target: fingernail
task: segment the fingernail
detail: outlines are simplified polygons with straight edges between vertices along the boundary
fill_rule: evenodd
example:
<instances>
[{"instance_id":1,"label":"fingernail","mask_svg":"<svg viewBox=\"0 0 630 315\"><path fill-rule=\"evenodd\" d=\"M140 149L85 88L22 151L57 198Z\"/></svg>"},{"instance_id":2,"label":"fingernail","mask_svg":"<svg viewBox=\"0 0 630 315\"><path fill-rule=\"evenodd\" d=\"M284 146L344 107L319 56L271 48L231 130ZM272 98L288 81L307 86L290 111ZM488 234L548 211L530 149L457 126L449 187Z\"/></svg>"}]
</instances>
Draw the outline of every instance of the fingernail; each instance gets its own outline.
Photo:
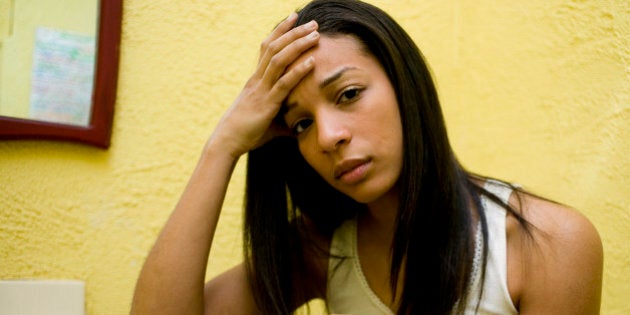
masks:
<instances>
[{"instance_id":1,"label":"fingernail","mask_svg":"<svg viewBox=\"0 0 630 315\"><path fill-rule=\"evenodd\" d=\"M306 28L309 29L315 29L316 25L317 25L316 21L313 20L311 21L306 24Z\"/></svg>"},{"instance_id":2,"label":"fingernail","mask_svg":"<svg viewBox=\"0 0 630 315\"><path fill-rule=\"evenodd\" d=\"M291 12L287 18L286 19L286 20L290 20L296 16L298 14L295 12Z\"/></svg>"},{"instance_id":3,"label":"fingernail","mask_svg":"<svg viewBox=\"0 0 630 315\"><path fill-rule=\"evenodd\" d=\"M316 31L311 32L308 36L307 35L308 39L316 39L319 35L320 34Z\"/></svg>"},{"instance_id":4,"label":"fingernail","mask_svg":"<svg viewBox=\"0 0 630 315\"><path fill-rule=\"evenodd\" d=\"M308 67L312 66L314 61L314 57L312 56L308 57L307 59L304 63L305 66Z\"/></svg>"}]
</instances>

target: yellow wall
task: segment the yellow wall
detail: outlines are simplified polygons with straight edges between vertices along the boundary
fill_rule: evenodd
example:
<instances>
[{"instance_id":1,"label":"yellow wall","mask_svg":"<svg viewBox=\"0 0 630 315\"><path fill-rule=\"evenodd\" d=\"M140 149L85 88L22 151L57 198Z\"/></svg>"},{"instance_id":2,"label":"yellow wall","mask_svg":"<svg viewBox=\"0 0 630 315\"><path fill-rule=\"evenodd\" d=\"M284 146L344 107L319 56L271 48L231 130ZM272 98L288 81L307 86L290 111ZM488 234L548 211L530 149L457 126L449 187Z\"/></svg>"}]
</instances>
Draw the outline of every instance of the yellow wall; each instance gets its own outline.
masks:
<instances>
[{"instance_id":1,"label":"yellow wall","mask_svg":"<svg viewBox=\"0 0 630 315\"><path fill-rule=\"evenodd\" d=\"M112 146L107 152L78 144L28 141L0 142L0 278L70 278L86 280L88 314L127 314L134 284L144 258L182 190L203 145L223 110L231 103L255 65L259 42L275 24L304 1L197 1L125 0L119 86ZM592 220L601 233L605 250L605 271L602 314L630 314L627 298L630 293L630 41L630 4L626 1L532 0L528 1L460 0L436 1L375 1L402 23L424 51L436 75L453 144L463 163L472 170L518 182L538 193L576 207ZM209 277L240 261L240 211L244 172L239 164L218 231Z\"/></svg>"}]
</instances>

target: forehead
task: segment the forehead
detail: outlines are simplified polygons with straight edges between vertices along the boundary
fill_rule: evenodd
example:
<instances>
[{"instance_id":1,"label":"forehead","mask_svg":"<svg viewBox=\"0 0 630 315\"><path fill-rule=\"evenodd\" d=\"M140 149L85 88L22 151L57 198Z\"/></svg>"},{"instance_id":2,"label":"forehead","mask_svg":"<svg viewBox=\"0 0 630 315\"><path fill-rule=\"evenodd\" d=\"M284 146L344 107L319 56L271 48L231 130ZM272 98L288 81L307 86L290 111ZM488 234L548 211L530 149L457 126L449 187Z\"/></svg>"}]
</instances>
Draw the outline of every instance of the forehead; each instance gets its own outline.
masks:
<instances>
[{"instance_id":1,"label":"forehead","mask_svg":"<svg viewBox=\"0 0 630 315\"><path fill-rule=\"evenodd\" d=\"M298 91L305 86L317 86L322 82L341 69L346 68L357 69L364 72L379 71L381 67L377 59L370 54L365 46L355 36L349 35L342 35L330 36L323 33L320 39L318 45L302 54L289 68L289 70L294 66L306 60L309 56L313 56L315 60L315 66L312 72L305 76L302 80L293 90L288 97L291 98Z\"/></svg>"},{"instance_id":2,"label":"forehead","mask_svg":"<svg viewBox=\"0 0 630 315\"><path fill-rule=\"evenodd\" d=\"M318 43L318 45L304 53L299 59L307 58L309 56L314 56L319 63L326 62L339 62L351 60L359 55L367 58L369 54L363 43L361 43L359 39L353 35L334 35L322 34Z\"/></svg>"},{"instance_id":3,"label":"forehead","mask_svg":"<svg viewBox=\"0 0 630 315\"><path fill-rule=\"evenodd\" d=\"M361 59L372 57L363 43L361 43L359 39L353 35L334 35L322 34L318 43L315 47L302 54L293 64L297 64L310 56L315 58L315 72L320 69L330 66L334 66L343 63L351 63L361 57Z\"/></svg>"}]
</instances>

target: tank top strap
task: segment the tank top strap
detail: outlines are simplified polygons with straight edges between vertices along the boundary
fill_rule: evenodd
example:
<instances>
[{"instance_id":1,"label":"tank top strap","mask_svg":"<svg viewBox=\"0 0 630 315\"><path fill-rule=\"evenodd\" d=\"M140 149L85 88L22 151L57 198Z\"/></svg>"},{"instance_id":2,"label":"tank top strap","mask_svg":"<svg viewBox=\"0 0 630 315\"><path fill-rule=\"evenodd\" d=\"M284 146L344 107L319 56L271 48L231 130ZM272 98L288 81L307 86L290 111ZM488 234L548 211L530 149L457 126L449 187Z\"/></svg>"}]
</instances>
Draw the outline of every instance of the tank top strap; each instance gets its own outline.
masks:
<instances>
[{"instance_id":1,"label":"tank top strap","mask_svg":"<svg viewBox=\"0 0 630 315\"><path fill-rule=\"evenodd\" d=\"M506 183L495 180L490 179L485 182L484 187L487 190L498 197L501 201L507 204L509 200L510 196L513 191L512 187Z\"/></svg>"}]
</instances>

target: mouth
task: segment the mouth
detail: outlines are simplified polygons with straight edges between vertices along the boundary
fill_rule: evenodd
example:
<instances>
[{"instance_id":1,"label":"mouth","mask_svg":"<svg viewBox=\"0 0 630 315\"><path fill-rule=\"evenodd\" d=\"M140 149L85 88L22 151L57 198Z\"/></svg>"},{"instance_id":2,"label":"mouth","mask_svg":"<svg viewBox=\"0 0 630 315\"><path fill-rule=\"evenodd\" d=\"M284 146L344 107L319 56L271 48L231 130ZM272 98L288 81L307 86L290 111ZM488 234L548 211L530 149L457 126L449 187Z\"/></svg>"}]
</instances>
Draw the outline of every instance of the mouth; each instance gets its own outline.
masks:
<instances>
[{"instance_id":1,"label":"mouth","mask_svg":"<svg viewBox=\"0 0 630 315\"><path fill-rule=\"evenodd\" d=\"M351 184L355 183L359 181L364 178L371 160L366 158L367 159L351 159L345 160L337 164L334 169L334 176L335 180L339 180L346 183Z\"/></svg>"}]
</instances>

